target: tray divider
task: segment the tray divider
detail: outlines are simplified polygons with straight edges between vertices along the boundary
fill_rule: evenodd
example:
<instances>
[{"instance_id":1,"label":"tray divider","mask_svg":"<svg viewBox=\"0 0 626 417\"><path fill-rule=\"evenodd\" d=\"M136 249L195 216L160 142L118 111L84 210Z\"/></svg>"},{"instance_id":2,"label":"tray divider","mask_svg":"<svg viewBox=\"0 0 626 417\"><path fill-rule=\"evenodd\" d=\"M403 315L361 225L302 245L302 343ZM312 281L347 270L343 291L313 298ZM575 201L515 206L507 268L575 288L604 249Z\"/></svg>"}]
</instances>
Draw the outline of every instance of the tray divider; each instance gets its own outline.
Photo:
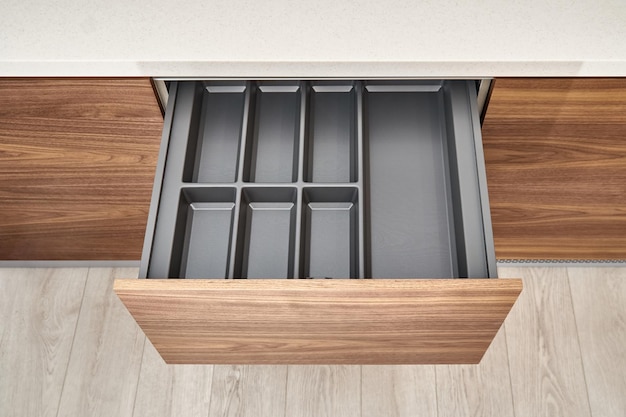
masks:
<instances>
[{"instance_id":1,"label":"tray divider","mask_svg":"<svg viewBox=\"0 0 626 417\"><path fill-rule=\"evenodd\" d=\"M307 129L307 122L308 102L309 92L308 90L309 86L307 82L301 81L299 86L300 92L300 112L299 127L298 142L297 146L298 156L296 161L297 167L295 167L297 172L296 179L296 183L301 184L304 180L304 166L305 148Z\"/></svg>"},{"instance_id":2,"label":"tray divider","mask_svg":"<svg viewBox=\"0 0 626 417\"><path fill-rule=\"evenodd\" d=\"M235 185L236 191L234 213L233 211L232 238L230 243L229 262L228 279L239 278L234 276L234 272L236 269L236 252L238 231L241 206L241 199L245 160L245 153L247 145L247 141L249 136L248 131L251 124L251 104L254 97L252 90L254 86L252 82L246 81L246 90L244 102L243 119L242 124L238 162L237 181Z\"/></svg>"},{"instance_id":3,"label":"tray divider","mask_svg":"<svg viewBox=\"0 0 626 417\"><path fill-rule=\"evenodd\" d=\"M293 253L294 259L294 267L293 278L297 279L300 278L300 251L302 235L302 225L303 209L302 205L303 197L304 175L304 168L305 148L307 129L307 123L308 101L309 93L308 89L309 85L305 80L300 83L300 117L299 128L297 170L296 187L297 191L296 204L295 233L295 249Z\"/></svg>"},{"instance_id":4,"label":"tray divider","mask_svg":"<svg viewBox=\"0 0 626 417\"><path fill-rule=\"evenodd\" d=\"M297 190L296 197L296 217L294 226L295 228L295 248L293 252L294 260L293 278L296 279L300 278L300 265L301 259L300 254L301 240L303 235L302 231L303 203L303 187L299 186L295 189Z\"/></svg>"},{"instance_id":5,"label":"tray divider","mask_svg":"<svg viewBox=\"0 0 626 417\"><path fill-rule=\"evenodd\" d=\"M358 205L358 278L365 278L365 260L366 256L365 243L365 210L366 198L365 193L364 162L365 164L363 147L364 143L363 136L363 96L362 94L363 86L361 81L356 81L355 86L356 109L355 114L356 118L355 122L356 126L356 146L357 180L356 185L358 189L357 197Z\"/></svg>"},{"instance_id":6,"label":"tray divider","mask_svg":"<svg viewBox=\"0 0 626 417\"><path fill-rule=\"evenodd\" d=\"M452 273L452 277L459 277L459 255L457 251L458 244L455 223L454 199L452 189L452 175L450 162L452 151L449 145L450 140L449 135L452 133L448 131L446 124L447 117L443 117L440 123L441 127L441 137L443 153L444 178L446 199L446 216L448 219L448 231L450 242L450 261ZM438 91L438 104L441 114L446 115L446 110L444 100L444 95L443 91Z\"/></svg>"},{"instance_id":7,"label":"tray divider","mask_svg":"<svg viewBox=\"0 0 626 417\"><path fill-rule=\"evenodd\" d=\"M227 279L238 278L234 276L236 257L236 249L239 225L240 212L241 208L241 196L242 192L241 187L236 187L235 192L235 206L233 210L231 238L230 246L229 251L229 259L228 274Z\"/></svg>"},{"instance_id":8,"label":"tray divider","mask_svg":"<svg viewBox=\"0 0 626 417\"><path fill-rule=\"evenodd\" d=\"M251 140L250 129L254 129L254 106L255 95L253 91L255 87L254 83L250 81L247 81L244 102L243 116L238 161L237 183L242 185L244 177L244 172L246 172L246 161L245 156L248 145L248 140Z\"/></svg>"}]
</instances>

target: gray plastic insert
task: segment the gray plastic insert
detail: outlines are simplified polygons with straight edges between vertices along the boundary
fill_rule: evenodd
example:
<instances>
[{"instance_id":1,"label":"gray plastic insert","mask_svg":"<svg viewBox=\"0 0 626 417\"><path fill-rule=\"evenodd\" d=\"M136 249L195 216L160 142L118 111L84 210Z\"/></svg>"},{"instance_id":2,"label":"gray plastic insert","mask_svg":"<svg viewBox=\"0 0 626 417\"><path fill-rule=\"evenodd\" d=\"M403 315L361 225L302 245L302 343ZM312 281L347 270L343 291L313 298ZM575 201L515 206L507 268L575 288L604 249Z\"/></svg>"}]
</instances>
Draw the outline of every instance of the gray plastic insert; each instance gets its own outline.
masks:
<instances>
[{"instance_id":1,"label":"gray plastic insert","mask_svg":"<svg viewBox=\"0 0 626 417\"><path fill-rule=\"evenodd\" d=\"M158 166L140 276L162 278L478 278L496 277L495 261L475 87L473 81L394 80L280 81L209 81L173 81L166 115L163 144Z\"/></svg>"}]
</instances>

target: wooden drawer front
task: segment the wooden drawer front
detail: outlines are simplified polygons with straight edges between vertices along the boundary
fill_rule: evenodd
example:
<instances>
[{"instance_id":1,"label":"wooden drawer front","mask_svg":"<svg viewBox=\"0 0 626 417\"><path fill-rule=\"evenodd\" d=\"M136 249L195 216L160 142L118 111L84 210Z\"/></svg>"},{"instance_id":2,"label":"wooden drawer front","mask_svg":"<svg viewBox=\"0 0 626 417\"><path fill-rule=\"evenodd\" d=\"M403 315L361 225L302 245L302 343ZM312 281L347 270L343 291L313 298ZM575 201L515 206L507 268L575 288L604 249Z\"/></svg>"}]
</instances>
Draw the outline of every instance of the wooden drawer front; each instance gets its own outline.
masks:
<instances>
[{"instance_id":1,"label":"wooden drawer front","mask_svg":"<svg viewBox=\"0 0 626 417\"><path fill-rule=\"evenodd\" d=\"M479 362L521 291L521 280L436 280L404 279L400 280L116 280L115 290L165 361L172 364L290 364L473 364Z\"/></svg>"}]
</instances>

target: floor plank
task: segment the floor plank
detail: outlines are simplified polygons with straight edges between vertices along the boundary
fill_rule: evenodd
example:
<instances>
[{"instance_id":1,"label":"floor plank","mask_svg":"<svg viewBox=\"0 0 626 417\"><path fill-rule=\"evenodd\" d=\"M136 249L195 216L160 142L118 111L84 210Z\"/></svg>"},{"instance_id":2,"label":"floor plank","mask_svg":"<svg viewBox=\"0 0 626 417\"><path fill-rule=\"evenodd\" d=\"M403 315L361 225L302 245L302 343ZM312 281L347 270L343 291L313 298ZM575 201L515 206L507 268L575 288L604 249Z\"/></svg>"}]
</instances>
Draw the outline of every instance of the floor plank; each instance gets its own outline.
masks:
<instances>
[{"instance_id":1,"label":"floor plank","mask_svg":"<svg viewBox=\"0 0 626 417\"><path fill-rule=\"evenodd\" d=\"M210 410L209 417L278 417L285 416L285 407L287 372L287 365L237 365L233 366L223 365L214 365Z\"/></svg>"},{"instance_id":2,"label":"floor plank","mask_svg":"<svg viewBox=\"0 0 626 417\"><path fill-rule=\"evenodd\" d=\"M295 365L288 368L286 415L292 417L329 417L333 416L352 417L361 417L361 366L347 365L317 366Z\"/></svg>"},{"instance_id":3,"label":"floor plank","mask_svg":"<svg viewBox=\"0 0 626 417\"><path fill-rule=\"evenodd\" d=\"M524 289L505 322L505 326L514 406L516 416L577 417L590 417L590 411L576 327L573 318L573 310L566 268L550 267L546 268L498 268L499 277L521 277L524 282Z\"/></svg>"},{"instance_id":4,"label":"floor plank","mask_svg":"<svg viewBox=\"0 0 626 417\"><path fill-rule=\"evenodd\" d=\"M440 417L485 416L514 417L511 387L511 378L509 369L506 340L504 328L501 328L479 365L445 365L435 366L436 376L438 415Z\"/></svg>"},{"instance_id":5,"label":"floor plank","mask_svg":"<svg viewBox=\"0 0 626 417\"><path fill-rule=\"evenodd\" d=\"M112 290L113 278L137 277L137 268L90 268L75 336L60 403L58 416L132 416L145 338L142 332Z\"/></svg>"},{"instance_id":6,"label":"floor plank","mask_svg":"<svg viewBox=\"0 0 626 417\"><path fill-rule=\"evenodd\" d=\"M568 272L572 295L576 323L592 413L593 417L623 417L626 413L626 268L597 267L595 268L568 268Z\"/></svg>"},{"instance_id":7,"label":"floor plank","mask_svg":"<svg viewBox=\"0 0 626 417\"><path fill-rule=\"evenodd\" d=\"M375 365L362 367L362 388L361 392L363 417L377 417L381 416L396 417L431 416L437 415L437 395L435 387L435 366L409 366L403 365L393 366Z\"/></svg>"},{"instance_id":8,"label":"floor plank","mask_svg":"<svg viewBox=\"0 0 626 417\"><path fill-rule=\"evenodd\" d=\"M207 365L167 365L150 342L146 340L143 356L139 381L133 416L138 417L146 416L157 417L181 416L192 417L208 417L209 411L213 366Z\"/></svg>"},{"instance_id":9,"label":"floor plank","mask_svg":"<svg viewBox=\"0 0 626 417\"><path fill-rule=\"evenodd\" d=\"M0 269L0 416L56 416L79 313L87 276L87 269Z\"/></svg>"}]
</instances>

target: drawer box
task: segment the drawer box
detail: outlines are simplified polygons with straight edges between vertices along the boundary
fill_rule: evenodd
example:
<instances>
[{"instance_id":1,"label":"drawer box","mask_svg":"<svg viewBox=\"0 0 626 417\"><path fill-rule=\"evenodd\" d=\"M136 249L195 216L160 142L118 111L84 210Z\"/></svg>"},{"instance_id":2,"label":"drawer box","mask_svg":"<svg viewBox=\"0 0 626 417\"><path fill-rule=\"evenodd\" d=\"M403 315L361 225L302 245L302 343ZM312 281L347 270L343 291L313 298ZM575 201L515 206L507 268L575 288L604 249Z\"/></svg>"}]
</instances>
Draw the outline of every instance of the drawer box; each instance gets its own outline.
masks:
<instances>
[{"instance_id":1,"label":"drawer box","mask_svg":"<svg viewBox=\"0 0 626 417\"><path fill-rule=\"evenodd\" d=\"M145 278L188 278L184 279L116 282L116 291L161 354L172 363L478 363L522 288L519 280L449 279L454 278L496 278L496 269L474 83L467 81L283 81L186 81L172 84L140 275Z\"/></svg>"}]
</instances>

